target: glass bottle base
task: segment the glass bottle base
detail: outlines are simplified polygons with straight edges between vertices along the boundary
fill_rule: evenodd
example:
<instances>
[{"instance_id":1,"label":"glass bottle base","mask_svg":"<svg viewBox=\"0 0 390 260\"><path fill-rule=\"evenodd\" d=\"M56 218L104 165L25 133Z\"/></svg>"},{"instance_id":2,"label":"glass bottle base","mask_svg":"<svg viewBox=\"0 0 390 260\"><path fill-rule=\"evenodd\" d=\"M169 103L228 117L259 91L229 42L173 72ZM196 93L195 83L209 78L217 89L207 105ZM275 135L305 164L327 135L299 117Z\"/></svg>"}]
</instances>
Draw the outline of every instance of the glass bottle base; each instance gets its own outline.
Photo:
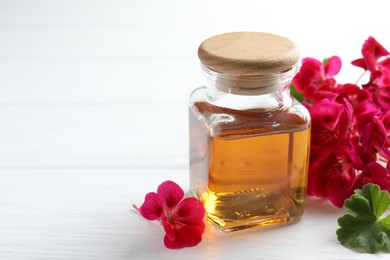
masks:
<instances>
[{"instance_id":1,"label":"glass bottle base","mask_svg":"<svg viewBox=\"0 0 390 260\"><path fill-rule=\"evenodd\" d=\"M266 191L262 189L253 189L249 190L232 193L216 193L210 192L201 194L199 199L203 201L206 211L206 219L212 229L222 233L237 231L257 227L261 227L277 225L290 224L297 222L303 214L305 195L305 190L301 189L291 192L284 192L279 193Z\"/></svg>"}]
</instances>

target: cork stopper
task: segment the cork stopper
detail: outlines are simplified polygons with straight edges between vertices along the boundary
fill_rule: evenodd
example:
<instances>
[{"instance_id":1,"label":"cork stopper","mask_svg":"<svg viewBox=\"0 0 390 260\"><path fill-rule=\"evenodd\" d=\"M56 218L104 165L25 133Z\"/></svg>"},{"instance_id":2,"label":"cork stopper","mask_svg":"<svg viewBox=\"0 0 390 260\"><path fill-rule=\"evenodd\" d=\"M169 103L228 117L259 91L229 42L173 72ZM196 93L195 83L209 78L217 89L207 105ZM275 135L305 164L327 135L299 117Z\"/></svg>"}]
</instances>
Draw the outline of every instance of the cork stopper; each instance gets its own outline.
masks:
<instances>
[{"instance_id":1,"label":"cork stopper","mask_svg":"<svg viewBox=\"0 0 390 260\"><path fill-rule=\"evenodd\" d=\"M198 50L198 56L202 63L208 68L217 72L238 75L261 75L286 71L299 61L300 53L298 48L290 39L273 34L257 32L234 32L214 36L204 41L200 46Z\"/></svg>"},{"instance_id":2,"label":"cork stopper","mask_svg":"<svg viewBox=\"0 0 390 260\"><path fill-rule=\"evenodd\" d=\"M199 59L201 60L203 69L210 85L214 85L219 90L228 93L242 95L260 95L275 92L288 84L297 71L297 64L300 55L298 47L289 39L273 34L257 32L234 32L218 35L210 38L204 41L200 46L198 50Z\"/></svg>"}]
</instances>

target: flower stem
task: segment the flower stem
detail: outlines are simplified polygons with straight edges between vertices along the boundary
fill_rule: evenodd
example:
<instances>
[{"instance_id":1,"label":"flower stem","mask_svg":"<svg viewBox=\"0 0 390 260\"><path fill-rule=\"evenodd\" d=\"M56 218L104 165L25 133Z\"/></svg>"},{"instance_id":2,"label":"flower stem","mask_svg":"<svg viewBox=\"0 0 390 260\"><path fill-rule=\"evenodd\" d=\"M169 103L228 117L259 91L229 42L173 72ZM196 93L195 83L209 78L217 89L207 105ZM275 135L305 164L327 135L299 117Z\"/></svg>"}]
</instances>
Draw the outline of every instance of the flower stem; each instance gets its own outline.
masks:
<instances>
[{"instance_id":1,"label":"flower stem","mask_svg":"<svg viewBox=\"0 0 390 260\"><path fill-rule=\"evenodd\" d=\"M132 205L135 210L139 213L140 211L138 207L134 204Z\"/></svg>"},{"instance_id":2,"label":"flower stem","mask_svg":"<svg viewBox=\"0 0 390 260\"><path fill-rule=\"evenodd\" d=\"M362 79L365 74L366 74L367 70L365 70L360 76L357 80L355 84L356 85L358 85L359 81Z\"/></svg>"}]
</instances>

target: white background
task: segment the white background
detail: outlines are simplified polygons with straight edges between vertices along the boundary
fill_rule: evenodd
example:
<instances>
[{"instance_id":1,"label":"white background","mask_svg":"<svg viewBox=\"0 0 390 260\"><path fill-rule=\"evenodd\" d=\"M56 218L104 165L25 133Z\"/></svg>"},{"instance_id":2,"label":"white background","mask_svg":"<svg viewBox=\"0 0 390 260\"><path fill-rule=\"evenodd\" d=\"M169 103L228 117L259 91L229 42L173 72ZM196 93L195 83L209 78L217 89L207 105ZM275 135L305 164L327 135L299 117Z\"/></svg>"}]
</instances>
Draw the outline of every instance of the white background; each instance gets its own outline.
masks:
<instances>
[{"instance_id":1,"label":"white background","mask_svg":"<svg viewBox=\"0 0 390 260\"><path fill-rule=\"evenodd\" d=\"M204 83L197 57L197 48L204 39L216 34L233 31L261 31L279 34L294 40L301 47L302 57L312 56L321 59L338 54L344 61L339 81L354 83L362 71L349 65L350 61L360 57L360 49L365 39L372 36L390 50L389 9L388 1L286 1L187 1L181 0L150 1L98 1L0 0L0 259L267 259L387 259L389 255L381 254L373 256L354 252L341 246L336 239L337 219L345 211L310 197L304 218L296 224L287 227L224 235L206 230L203 241L197 247L170 251L163 246L163 229L158 223L147 222L130 208L133 203L141 206L145 194L156 189L161 182L170 178L188 190L188 146L187 101L191 90Z\"/></svg>"}]
</instances>

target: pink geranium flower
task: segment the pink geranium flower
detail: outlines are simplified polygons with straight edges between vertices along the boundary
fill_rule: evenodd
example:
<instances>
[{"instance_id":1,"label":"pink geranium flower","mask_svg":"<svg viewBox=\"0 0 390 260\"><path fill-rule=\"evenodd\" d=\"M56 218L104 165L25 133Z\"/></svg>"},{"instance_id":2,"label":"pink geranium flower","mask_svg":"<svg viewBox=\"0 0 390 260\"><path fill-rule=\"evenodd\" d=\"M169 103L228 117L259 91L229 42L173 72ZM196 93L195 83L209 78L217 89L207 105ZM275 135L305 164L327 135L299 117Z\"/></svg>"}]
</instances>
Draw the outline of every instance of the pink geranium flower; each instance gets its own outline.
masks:
<instances>
[{"instance_id":1,"label":"pink geranium flower","mask_svg":"<svg viewBox=\"0 0 390 260\"><path fill-rule=\"evenodd\" d=\"M338 56L334 56L326 61L325 65L316 59L312 58L306 58L302 60L302 65L300 70L294 78L293 83L295 87L299 92L303 93L305 99L309 99L313 98L314 93L318 91L328 91L336 87L336 81L333 77L340 71L341 67L341 60Z\"/></svg>"},{"instance_id":2,"label":"pink geranium flower","mask_svg":"<svg viewBox=\"0 0 390 260\"><path fill-rule=\"evenodd\" d=\"M171 181L165 181L157 188L157 193L153 192L148 193L145 197L145 200L139 209L134 206L141 214L145 218L149 220L160 220L165 231L164 243L167 248L174 249L185 247L191 247L197 245L202 239L202 235L204 231L205 227L203 220L205 214L205 210L202 203L198 200L194 198L185 198L183 201L184 192L177 184Z\"/></svg>"},{"instance_id":3,"label":"pink geranium flower","mask_svg":"<svg viewBox=\"0 0 390 260\"><path fill-rule=\"evenodd\" d=\"M363 58L355 60L352 64L364 69L370 73L370 81L362 86L355 84L338 84L333 77L339 72L341 65L340 57L334 56L323 63L313 58L303 59L301 69L293 80L294 88L303 94L304 104L308 109L312 118L310 158L308 186L308 194L327 199L337 206L342 206L345 200L357 189L370 182L380 185L384 189L390 189L390 165L389 161L390 153L390 54L373 37L369 37L362 47ZM382 165L377 162L381 161Z\"/></svg>"},{"instance_id":4,"label":"pink geranium flower","mask_svg":"<svg viewBox=\"0 0 390 260\"><path fill-rule=\"evenodd\" d=\"M367 71L371 71L370 77L370 81L362 86L366 89L371 93L374 103L384 112L390 110L390 61L389 52L372 37L369 37L365 42L362 48L362 58L353 61L352 64L356 66L360 67Z\"/></svg>"},{"instance_id":5,"label":"pink geranium flower","mask_svg":"<svg viewBox=\"0 0 390 260\"><path fill-rule=\"evenodd\" d=\"M362 50L361 50L363 58L360 58L353 61L352 62L353 65L360 67L366 70L368 70L372 72L377 70L380 59L388 55L389 55L389 53L382 45L377 42L375 38L371 37L369 37L365 42L363 45Z\"/></svg>"},{"instance_id":6,"label":"pink geranium flower","mask_svg":"<svg viewBox=\"0 0 390 260\"><path fill-rule=\"evenodd\" d=\"M318 158L317 160L311 161L309 169L308 194L311 195L330 200L335 206L340 207L343 205L345 199L352 195L356 177L355 172L354 174L355 169L351 163L349 163L347 158L341 153L334 151Z\"/></svg>"},{"instance_id":7,"label":"pink geranium flower","mask_svg":"<svg viewBox=\"0 0 390 260\"><path fill-rule=\"evenodd\" d=\"M376 105L384 112L389 111L390 109L390 67L388 71L386 71L378 70L374 72L371 73L370 80L368 83L363 85L363 87L369 91L373 97L373 100ZM389 59L385 61L390 61Z\"/></svg>"},{"instance_id":8,"label":"pink geranium flower","mask_svg":"<svg viewBox=\"0 0 390 260\"><path fill-rule=\"evenodd\" d=\"M371 100L372 98L369 92L369 91L366 90L354 84L346 83L348 84L338 85L338 86L332 94L338 95L337 96L337 102L342 103L344 99L347 99L350 104L354 107L358 106L361 102L368 100L372 101Z\"/></svg>"},{"instance_id":9,"label":"pink geranium flower","mask_svg":"<svg viewBox=\"0 0 390 260\"><path fill-rule=\"evenodd\" d=\"M347 138L347 132L349 125L349 119L348 110L341 104L331 101L327 99L323 99L317 103L312 104L312 106L308 107L310 114L312 118L312 133L311 144L313 148L319 147L327 149L325 150L321 149L324 154L328 151L326 150L333 151L335 147L334 147L346 142Z\"/></svg>"},{"instance_id":10,"label":"pink geranium flower","mask_svg":"<svg viewBox=\"0 0 390 260\"><path fill-rule=\"evenodd\" d=\"M388 169L390 170L390 165L389 161L390 157L390 119L390 111L389 111L384 115L383 120L383 125L385 128L387 132L386 141L385 141L381 151L380 152L380 153L384 160L388 161L387 168Z\"/></svg>"},{"instance_id":11,"label":"pink geranium flower","mask_svg":"<svg viewBox=\"0 0 390 260\"><path fill-rule=\"evenodd\" d=\"M358 177L356 185L356 188L360 188L364 186L365 184L372 183L378 184L381 188L381 189L386 190L390 192L390 171L378 163L376 162L372 162L368 164L367 165L365 169Z\"/></svg>"}]
</instances>

